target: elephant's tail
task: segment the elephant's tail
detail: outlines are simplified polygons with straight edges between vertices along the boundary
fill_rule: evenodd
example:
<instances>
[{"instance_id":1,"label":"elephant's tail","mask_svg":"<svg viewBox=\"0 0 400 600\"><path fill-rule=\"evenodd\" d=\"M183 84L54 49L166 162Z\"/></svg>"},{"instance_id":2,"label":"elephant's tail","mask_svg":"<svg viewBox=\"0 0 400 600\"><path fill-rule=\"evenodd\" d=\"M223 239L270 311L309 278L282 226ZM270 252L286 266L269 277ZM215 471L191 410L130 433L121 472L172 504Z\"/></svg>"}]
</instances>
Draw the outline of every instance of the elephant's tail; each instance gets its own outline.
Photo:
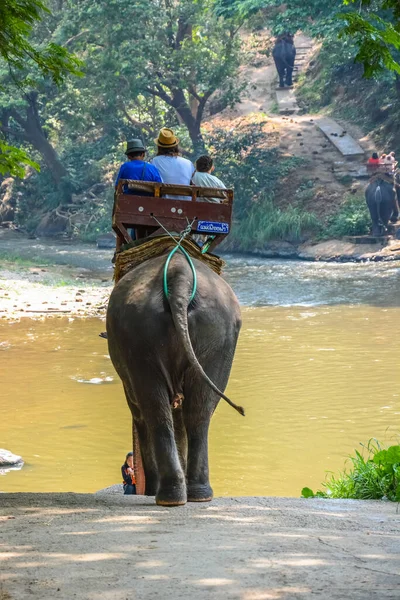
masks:
<instances>
[{"instance_id":1,"label":"elephant's tail","mask_svg":"<svg viewBox=\"0 0 400 600\"><path fill-rule=\"evenodd\" d=\"M187 273L183 273L175 278L170 287L168 298L174 324L178 335L190 364L202 378L210 387L216 393L243 416L246 416L243 407L237 405L230 400L212 381L205 372L198 360L194 351L189 334L188 321L188 309L189 299L191 292L191 279L187 277Z\"/></svg>"},{"instance_id":2,"label":"elephant's tail","mask_svg":"<svg viewBox=\"0 0 400 600\"><path fill-rule=\"evenodd\" d=\"M380 185L378 185L375 192L375 201L377 209L378 221L378 222L382 224L383 223L381 215L381 211L382 193Z\"/></svg>"}]
</instances>

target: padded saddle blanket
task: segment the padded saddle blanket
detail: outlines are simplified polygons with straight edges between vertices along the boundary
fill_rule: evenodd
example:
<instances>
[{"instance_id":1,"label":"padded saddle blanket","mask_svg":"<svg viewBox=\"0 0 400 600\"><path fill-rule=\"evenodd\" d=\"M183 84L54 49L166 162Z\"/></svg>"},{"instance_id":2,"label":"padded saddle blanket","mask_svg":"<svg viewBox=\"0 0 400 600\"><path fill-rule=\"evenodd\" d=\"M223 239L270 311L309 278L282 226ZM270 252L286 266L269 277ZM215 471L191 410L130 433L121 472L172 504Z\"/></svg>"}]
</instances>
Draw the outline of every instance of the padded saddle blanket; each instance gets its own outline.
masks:
<instances>
[{"instance_id":1,"label":"padded saddle blanket","mask_svg":"<svg viewBox=\"0 0 400 600\"><path fill-rule=\"evenodd\" d=\"M148 260L165 254L172 250L176 245L175 239L173 239L169 236L158 236L144 239L141 243L117 253L115 260L114 280L117 282L127 273L133 268ZM201 249L195 242L190 239L184 239L180 244L188 253L191 257L203 262L210 268L219 275L221 275L222 270L225 265L224 261L216 255L209 253L202 254Z\"/></svg>"}]
</instances>

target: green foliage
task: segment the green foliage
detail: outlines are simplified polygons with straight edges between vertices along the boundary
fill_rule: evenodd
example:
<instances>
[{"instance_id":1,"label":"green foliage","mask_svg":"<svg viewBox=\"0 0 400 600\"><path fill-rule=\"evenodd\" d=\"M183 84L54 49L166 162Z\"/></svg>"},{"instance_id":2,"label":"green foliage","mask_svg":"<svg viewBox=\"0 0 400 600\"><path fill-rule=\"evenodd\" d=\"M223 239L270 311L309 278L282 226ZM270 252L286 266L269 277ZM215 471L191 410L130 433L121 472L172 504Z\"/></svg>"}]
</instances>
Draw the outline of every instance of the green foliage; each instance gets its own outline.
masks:
<instances>
[{"instance_id":1,"label":"green foliage","mask_svg":"<svg viewBox=\"0 0 400 600\"><path fill-rule=\"evenodd\" d=\"M371 221L364 195L348 195L344 202L340 206L338 210L330 219L326 229L323 233L323 238L338 238L349 235L363 235L368 233Z\"/></svg>"},{"instance_id":2,"label":"green foliage","mask_svg":"<svg viewBox=\"0 0 400 600\"><path fill-rule=\"evenodd\" d=\"M362 445L367 454L366 458L360 451L355 450L355 455L349 457L351 467L348 471L344 470L337 475L330 474L323 484L323 489L314 494L310 488L303 488L301 495L306 498L312 497L362 499L379 499L386 498L392 501L400 501L400 445L394 445L386 449L381 449L380 443L375 440L370 440L366 446Z\"/></svg>"},{"instance_id":3,"label":"green foliage","mask_svg":"<svg viewBox=\"0 0 400 600\"><path fill-rule=\"evenodd\" d=\"M238 227L232 233L232 241L237 249L243 251L250 251L256 249L262 249L267 242L279 240L297 243L301 241L302 237L305 233L309 234L318 232L320 226L317 217L312 213L303 210L296 206L289 205L286 209L282 209L275 206L271 200L265 200L258 204L249 207L245 216Z\"/></svg>"},{"instance_id":4,"label":"green foliage","mask_svg":"<svg viewBox=\"0 0 400 600\"><path fill-rule=\"evenodd\" d=\"M23 177L25 172L24 165L33 167L37 170L41 170L38 164L29 158L25 151L7 144L0 139L0 174L4 175L8 174L13 177Z\"/></svg>"},{"instance_id":5,"label":"green foliage","mask_svg":"<svg viewBox=\"0 0 400 600\"><path fill-rule=\"evenodd\" d=\"M315 495L313 491L309 488L308 487L304 487L301 491L301 496L304 498L308 498L315 497Z\"/></svg>"},{"instance_id":6,"label":"green foliage","mask_svg":"<svg viewBox=\"0 0 400 600\"><path fill-rule=\"evenodd\" d=\"M30 61L38 67L44 77L50 77L57 85L63 81L67 73L79 73L80 62L64 48L53 43L49 43L39 49L33 45L29 39L35 23L40 21L43 13L49 12L44 3L39 0L3 0L0 4L0 21L1 25L0 36L0 55L11 70L23 71L26 66L26 62Z\"/></svg>"},{"instance_id":7,"label":"green foliage","mask_svg":"<svg viewBox=\"0 0 400 600\"><path fill-rule=\"evenodd\" d=\"M354 38L358 47L358 51L355 57L355 61L363 64L364 68L364 76L368 78L372 77L378 73L387 70L395 71L400 74L400 66L393 56L393 50L400 50L400 34L390 22L385 21L375 14L371 15L368 20L358 13L348 13L340 16L346 21L346 25L340 34L340 37L347 36Z\"/></svg>"},{"instance_id":8,"label":"green foliage","mask_svg":"<svg viewBox=\"0 0 400 600\"><path fill-rule=\"evenodd\" d=\"M43 3L39 0L3 0L0 4L0 109L9 108L12 104L12 98L16 93L22 103L31 96L30 91L37 88L43 78L47 78L56 84L61 84L68 74L80 74L81 61L69 53L67 49L58 45L53 42L33 44L31 38L35 24L41 21L42 15L49 12ZM1 141L0 152L0 173L22 177L24 173L23 165L28 165L38 169L37 163L29 159L25 152ZM9 126L9 119L12 113L3 110L0 119L0 133L4 136L13 131ZM27 130L31 126L35 115L31 114L25 122Z\"/></svg>"},{"instance_id":9,"label":"green foliage","mask_svg":"<svg viewBox=\"0 0 400 600\"><path fill-rule=\"evenodd\" d=\"M94 242L98 238L100 234L109 232L111 227L113 202L114 198L113 190L110 189L103 200L97 203L90 218L87 223L83 223L80 227L76 227L72 234L78 237L83 241L88 242Z\"/></svg>"},{"instance_id":10,"label":"green foliage","mask_svg":"<svg viewBox=\"0 0 400 600\"><path fill-rule=\"evenodd\" d=\"M400 73L400 66L397 53L400 49L400 3L396 0L333 0L324 3L319 0L293 0L284 4L281 0L248 0L240 1L218 0L217 5L219 12L233 18L247 18L256 11L262 10L268 17L268 27L276 34L289 30L294 32L301 30L308 32L315 37L339 39L352 42L356 46L355 61L363 64L365 77L372 77L386 70Z\"/></svg>"},{"instance_id":11,"label":"green foliage","mask_svg":"<svg viewBox=\"0 0 400 600\"><path fill-rule=\"evenodd\" d=\"M138 124L138 128L154 136L158 109L164 110L171 109L177 115L187 128L194 146L202 145L200 126L207 102L217 89L223 106L237 100L240 89L236 75L240 60L240 42L237 35L237 30L230 21L215 17L213 0L182 0L178 2L146 0L128 3L123 0L82 0L77 8L74 2L69 2L69 10L62 18L62 25L57 31L59 37L72 39L71 46L85 58L87 76L81 88L91 105L97 104L100 93L105 110L119 113L119 118ZM138 114L139 105L142 115Z\"/></svg>"},{"instance_id":12,"label":"green foliage","mask_svg":"<svg viewBox=\"0 0 400 600\"><path fill-rule=\"evenodd\" d=\"M268 135L263 130L263 122L232 132L217 130L207 137L210 153L214 156L217 175L229 186L235 187L234 219L236 224L230 236L230 241L238 250L247 251L262 247L267 242L273 240L286 240L296 242L300 240L304 232L316 232L319 228L319 223L314 215L303 210L298 206L289 205L286 209L279 209L274 203L275 196L280 184L304 160L297 158L283 158L277 149L268 147Z\"/></svg>"},{"instance_id":13,"label":"green foliage","mask_svg":"<svg viewBox=\"0 0 400 600\"><path fill-rule=\"evenodd\" d=\"M400 50L400 5L398 0L344 0L344 4L348 6L356 3L355 12L347 12L339 16L347 23L340 33L340 37L349 36L355 40L358 48L355 60L363 64L365 77L372 77L387 70L394 71L400 74L400 66L395 52Z\"/></svg>"}]
</instances>

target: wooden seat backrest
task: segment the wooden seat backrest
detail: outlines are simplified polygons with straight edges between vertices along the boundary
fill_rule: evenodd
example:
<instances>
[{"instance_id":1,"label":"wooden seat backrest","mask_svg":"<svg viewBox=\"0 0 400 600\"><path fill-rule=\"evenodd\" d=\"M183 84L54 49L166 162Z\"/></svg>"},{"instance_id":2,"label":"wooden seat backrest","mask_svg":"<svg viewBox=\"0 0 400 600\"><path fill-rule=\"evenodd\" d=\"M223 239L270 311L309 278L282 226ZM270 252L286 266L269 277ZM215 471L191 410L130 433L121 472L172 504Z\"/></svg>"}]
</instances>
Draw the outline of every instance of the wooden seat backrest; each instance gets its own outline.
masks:
<instances>
[{"instance_id":1,"label":"wooden seat backrest","mask_svg":"<svg viewBox=\"0 0 400 600\"><path fill-rule=\"evenodd\" d=\"M148 182L136 180L119 180L116 192L119 194L123 193L123 187L125 186L130 190L135 190L149 192L155 197L161 197L169 195L173 195L186 196L191 197L193 201L199 198L219 198L227 201L233 197L233 190L229 189L201 187L197 186L189 186L174 184L168 184L156 182Z\"/></svg>"}]
</instances>

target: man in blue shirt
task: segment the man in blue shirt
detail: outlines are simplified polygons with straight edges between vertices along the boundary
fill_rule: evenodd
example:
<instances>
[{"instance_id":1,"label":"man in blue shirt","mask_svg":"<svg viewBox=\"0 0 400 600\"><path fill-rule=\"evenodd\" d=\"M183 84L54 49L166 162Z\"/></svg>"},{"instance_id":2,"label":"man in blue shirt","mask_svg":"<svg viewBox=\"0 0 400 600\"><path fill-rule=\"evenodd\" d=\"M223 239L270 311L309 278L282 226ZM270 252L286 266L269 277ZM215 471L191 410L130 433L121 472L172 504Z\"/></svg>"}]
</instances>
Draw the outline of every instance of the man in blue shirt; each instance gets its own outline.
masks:
<instances>
[{"instance_id":1,"label":"man in blue shirt","mask_svg":"<svg viewBox=\"0 0 400 600\"><path fill-rule=\"evenodd\" d=\"M162 182L162 179L158 170L155 166L145 161L145 154L146 150L141 140L135 138L134 140L127 142L127 148L125 153L128 157L128 161L122 164L119 170L115 185L117 186L119 179L127 179L154 182ZM127 193L139 195L152 195L151 193L124 189L124 193Z\"/></svg>"}]
</instances>

